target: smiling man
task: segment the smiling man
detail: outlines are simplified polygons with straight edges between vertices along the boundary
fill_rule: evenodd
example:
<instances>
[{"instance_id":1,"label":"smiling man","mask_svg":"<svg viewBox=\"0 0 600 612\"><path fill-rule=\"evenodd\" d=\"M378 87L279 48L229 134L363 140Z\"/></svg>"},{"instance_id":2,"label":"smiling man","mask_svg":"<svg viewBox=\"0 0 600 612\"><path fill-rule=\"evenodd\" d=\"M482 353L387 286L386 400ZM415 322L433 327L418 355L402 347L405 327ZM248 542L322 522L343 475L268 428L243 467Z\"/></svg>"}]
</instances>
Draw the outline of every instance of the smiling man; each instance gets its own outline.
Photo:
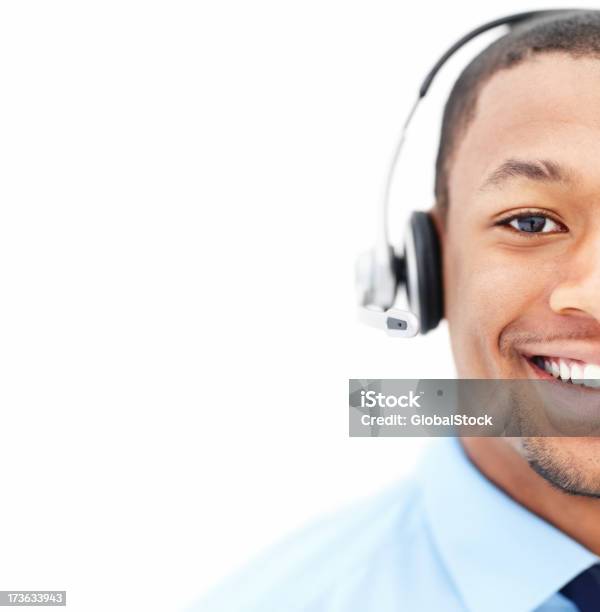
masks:
<instances>
[{"instance_id":1,"label":"smiling man","mask_svg":"<svg viewBox=\"0 0 600 612\"><path fill-rule=\"evenodd\" d=\"M596 12L546 20L505 37L474 61L459 79L447 105L438 162L435 215L443 242L446 310L458 375L467 378L559 378L560 384L594 386L600 378L600 144L600 21ZM512 446L546 480L570 493L600 497L600 438L536 437L512 440ZM493 444L464 442L476 464ZM600 512L597 501L568 499L572 505ZM589 543L600 552L600 539ZM501 461L498 470L506 472ZM553 499L557 492L547 490Z\"/></svg>"},{"instance_id":2,"label":"smiling man","mask_svg":"<svg viewBox=\"0 0 600 612\"><path fill-rule=\"evenodd\" d=\"M433 216L442 244L445 311L459 378L556 380L565 393L600 393L595 387L600 379L600 13L588 11L549 16L521 24L485 50L462 72L447 101L438 156ZM519 437L436 440L413 479L371 501L315 525L271 553L218 593L200 609L259 611L378 611L564 612L600 610L600 437Z\"/></svg>"}]
</instances>

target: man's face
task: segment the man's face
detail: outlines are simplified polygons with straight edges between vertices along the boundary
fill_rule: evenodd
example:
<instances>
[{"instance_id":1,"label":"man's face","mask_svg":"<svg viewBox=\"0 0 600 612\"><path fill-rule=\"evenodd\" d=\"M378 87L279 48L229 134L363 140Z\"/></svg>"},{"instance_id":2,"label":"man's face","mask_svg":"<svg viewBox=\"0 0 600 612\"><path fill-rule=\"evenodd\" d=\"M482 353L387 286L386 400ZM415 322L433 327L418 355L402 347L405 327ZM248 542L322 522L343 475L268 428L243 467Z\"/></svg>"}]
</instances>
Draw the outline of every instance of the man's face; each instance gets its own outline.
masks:
<instances>
[{"instance_id":1,"label":"man's face","mask_svg":"<svg viewBox=\"0 0 600 612\"><path fill-rule=\"evenodd\" d=\"M443 245L446 312L458 374L460 378L538 378L552 380L552 367L565 378L600 379L600 60L591 58L574 59L564 54L545 54L494 75L480 92L475 116L456 148L448 184L450 205L442 239ZM600 495L600 438L566 437L528 437L511 443L550 481L572 492ZM555 379L561 393L591 393L598 409L593 418L600 424L600 387L596 390Z\"/></svg>"}]
</instances>

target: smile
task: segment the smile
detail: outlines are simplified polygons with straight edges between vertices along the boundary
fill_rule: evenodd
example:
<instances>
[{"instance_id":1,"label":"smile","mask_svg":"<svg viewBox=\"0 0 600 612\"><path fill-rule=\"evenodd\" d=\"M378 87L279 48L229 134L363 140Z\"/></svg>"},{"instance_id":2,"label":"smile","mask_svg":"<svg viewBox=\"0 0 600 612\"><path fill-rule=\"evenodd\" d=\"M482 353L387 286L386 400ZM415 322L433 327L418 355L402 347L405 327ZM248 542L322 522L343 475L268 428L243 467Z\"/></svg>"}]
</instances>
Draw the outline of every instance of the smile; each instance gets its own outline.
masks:
<instances>
[{"instance_id":1,"label":"smile","mask_svg":"<svg viewBox=\"0 0 600 612\"><path fill-rule=\"evenodd\" d=\"M538 376L543 373L547 376L540 376L546 379L549 375L565 383L583 386L593 388L600 388L600 365L551 356L534 356L527 357L527 361L534 367Z\"/></svg>"}]
</instances>

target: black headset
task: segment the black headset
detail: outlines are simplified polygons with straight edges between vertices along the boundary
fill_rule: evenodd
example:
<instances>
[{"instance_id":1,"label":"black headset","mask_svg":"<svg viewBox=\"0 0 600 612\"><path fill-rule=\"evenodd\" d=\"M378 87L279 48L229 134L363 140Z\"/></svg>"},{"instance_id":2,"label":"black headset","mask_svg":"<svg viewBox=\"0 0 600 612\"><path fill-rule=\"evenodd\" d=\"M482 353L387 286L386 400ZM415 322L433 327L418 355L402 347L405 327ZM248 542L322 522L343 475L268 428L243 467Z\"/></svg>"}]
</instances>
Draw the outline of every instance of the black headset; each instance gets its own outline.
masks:
<instances>
[{"instance_id":1,"label":"black headset","mask_svg":"<svg viewBox=\"0 0 600 612\"><path fill-rule=\"evenodd\" d=\"M388 241L387 220L392 179L404 142L407 129L419 103L426 95L438 71L457 50L482 33L502 25L512 26L531 19L562 13L581 11L583 9L558 9L524 12L511 15L488 22L472 30L457 41L443 54L426 76L419 89L418 96L405 121L389 168L383 199L378 239L375 248L359 258L357 269L357 282L359 294L361 320L369 325L386 330L389 335L405 337L415 336L419 331L424 334L436 328L444 315L443 285L440 240L432 218L428 213L420 211L412 212L406 229L403 254L397 254ZM394 307L399 288L406 287L410 310L402 310Z\"/></svg>"}]
</instances>

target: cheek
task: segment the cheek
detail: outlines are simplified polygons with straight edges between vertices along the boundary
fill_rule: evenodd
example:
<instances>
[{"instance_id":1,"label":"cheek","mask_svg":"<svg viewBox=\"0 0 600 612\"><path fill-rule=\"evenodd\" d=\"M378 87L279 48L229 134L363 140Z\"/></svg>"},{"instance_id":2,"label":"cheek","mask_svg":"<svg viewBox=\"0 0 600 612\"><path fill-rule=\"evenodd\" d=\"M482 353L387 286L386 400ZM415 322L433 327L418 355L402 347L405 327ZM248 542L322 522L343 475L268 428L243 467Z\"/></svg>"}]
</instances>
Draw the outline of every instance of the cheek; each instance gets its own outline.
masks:
<instances>
[{"instance_id":1,"label":"cheek","mask_svg":"<svg viewBox=\"0 0 600 612\"><path fill-rule=\"evenodd\" d=\"M445 246L444 265L446 311L455 360L459 377L499 377L508 373L502 369L510 366L500 354L498 344L499 336L507 326L524 317L545 299L549 271L535 266L529 266L524 252L510 252L502 249L485 247L473 241L449 239Z\"/></svg>"}]
</instances>

